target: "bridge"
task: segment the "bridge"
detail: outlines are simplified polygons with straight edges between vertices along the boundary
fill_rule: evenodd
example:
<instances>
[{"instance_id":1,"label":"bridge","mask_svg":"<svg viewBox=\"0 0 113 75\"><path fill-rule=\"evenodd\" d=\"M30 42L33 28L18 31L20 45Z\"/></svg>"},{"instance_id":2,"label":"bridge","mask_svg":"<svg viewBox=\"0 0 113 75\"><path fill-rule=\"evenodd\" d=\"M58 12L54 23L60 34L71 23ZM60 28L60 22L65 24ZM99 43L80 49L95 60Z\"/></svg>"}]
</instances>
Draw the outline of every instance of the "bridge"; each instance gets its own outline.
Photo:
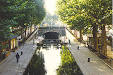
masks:
<instances>
[{"instance_id":1,"label":"bridge","mask_svg":"<svg viewBox=\"0 0 113 75\"><path fill-rule=\"evenodd\" d=\"M64 41L62 41L61 37L65 37L66 36L65 27L40 27L38 30L38 36L41 36L45 39L41 42L44 44L50 44L55 43L53 44L57 43L56 44L60 43L64 43Z\"/></svg>"},{"instance_id":2,"label":"bridge","mask_svg":"<svg viewBox=\"0 0 113 75\"><path fill-rule=\"evenodd\" d=\"M43 36L47 33L51 33L58 34L60 36L65 36L66 35L65 28L66 27L40 27L38 31L38 36Z\"/></svg>"}]
</instances>

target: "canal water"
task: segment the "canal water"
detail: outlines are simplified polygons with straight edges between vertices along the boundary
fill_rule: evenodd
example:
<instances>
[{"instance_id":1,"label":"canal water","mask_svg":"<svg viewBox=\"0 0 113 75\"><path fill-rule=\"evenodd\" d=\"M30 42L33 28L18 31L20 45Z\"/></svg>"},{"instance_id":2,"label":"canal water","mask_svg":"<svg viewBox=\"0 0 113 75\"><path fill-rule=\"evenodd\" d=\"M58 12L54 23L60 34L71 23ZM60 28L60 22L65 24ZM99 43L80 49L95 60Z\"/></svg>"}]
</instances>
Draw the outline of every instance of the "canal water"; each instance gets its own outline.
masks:
<instances>
[{"instance_id":1,"label":"canal water","mask_svg":"<svg viewBox=\"0 0 113 75\"><path fill-rule=\"evenodd\" d=\"M40 51L44 56L45 63L43 64L45 64L45 68L47 72L46 75L57 75L56 70L57 68L58 70L58 66L59 67L61 62L60 49L55 48L52 44L51 46L48 46L48 48L41 48Z\"/></svg>"}]
</instances>

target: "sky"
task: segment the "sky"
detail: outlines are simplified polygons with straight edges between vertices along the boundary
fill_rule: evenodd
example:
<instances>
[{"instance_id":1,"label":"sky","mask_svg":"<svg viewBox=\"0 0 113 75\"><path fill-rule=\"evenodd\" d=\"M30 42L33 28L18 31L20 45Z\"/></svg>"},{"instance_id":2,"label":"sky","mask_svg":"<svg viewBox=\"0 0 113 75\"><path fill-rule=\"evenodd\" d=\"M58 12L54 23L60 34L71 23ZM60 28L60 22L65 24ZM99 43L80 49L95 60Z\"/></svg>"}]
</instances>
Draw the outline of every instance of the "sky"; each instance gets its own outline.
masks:
<instances>
[{"instance_id":1,"label":"sky","mask_svg":"<svg viewBox=\"0 0 113 75\"><path fill-rule=\"evenodd\" d=\"M45 0L45 5L46 11L52 15L56 14L55 13L56 7L56 1L58 0Z\"/></svg>"}]
</instances>

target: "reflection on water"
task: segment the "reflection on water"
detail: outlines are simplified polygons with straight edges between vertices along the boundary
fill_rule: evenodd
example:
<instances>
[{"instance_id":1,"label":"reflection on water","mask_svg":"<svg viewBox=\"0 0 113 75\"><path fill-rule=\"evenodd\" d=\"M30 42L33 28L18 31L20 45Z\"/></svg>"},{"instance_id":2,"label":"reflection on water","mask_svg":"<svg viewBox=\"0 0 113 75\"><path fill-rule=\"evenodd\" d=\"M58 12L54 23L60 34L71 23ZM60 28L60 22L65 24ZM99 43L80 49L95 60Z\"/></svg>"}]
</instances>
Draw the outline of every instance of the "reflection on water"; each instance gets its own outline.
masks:
<instances>
[{"instance_id":1,"label":"reflection on water","mask_svg":"<svg viewBox=\"0 0 113 75\"><path fill-rule=\"evenodd\" d=\"M34 53L34 54L30 62L25 71L23 75L45 75L46 73L45 67L44 64L44 60L43 55L40 51L40 53Z\"/></svg>"},{"instance_id":2,"label":"reflection on water","mask_svg":"<svg viewBox=\"0 0 113 75\"><path fill-rule=\"evenodd\" d=\"M45 66L47 73L46 75L58 75L56 73L56 69L58 69L58 67L60 64L61 60L60 53L60 49L55 48L52 44L48 49L44 49L40 48L42 49L40 50L44 56L45 64Z\"/></svg>"}]
</instances>

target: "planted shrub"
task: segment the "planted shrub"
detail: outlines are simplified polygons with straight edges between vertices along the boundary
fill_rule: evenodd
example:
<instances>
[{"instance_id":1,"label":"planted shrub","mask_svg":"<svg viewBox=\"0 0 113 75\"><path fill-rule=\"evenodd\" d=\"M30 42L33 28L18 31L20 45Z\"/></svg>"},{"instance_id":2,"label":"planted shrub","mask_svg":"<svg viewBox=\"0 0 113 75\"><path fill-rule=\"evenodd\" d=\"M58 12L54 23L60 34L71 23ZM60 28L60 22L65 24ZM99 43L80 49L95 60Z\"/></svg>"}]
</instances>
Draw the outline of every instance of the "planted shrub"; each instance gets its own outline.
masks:
<instances>
[{"instance_id":1,"label":"planted shrub","mask_svg":"<svg viewBox=\"0 0 113 75\"><path fill-rule=\"evenodd\" d=\"M57 70L57 75L83 75L80 69L74 59L70 52L66 46L62 46L61 57L61 64Z\"/></svg>"}]
</instances>

